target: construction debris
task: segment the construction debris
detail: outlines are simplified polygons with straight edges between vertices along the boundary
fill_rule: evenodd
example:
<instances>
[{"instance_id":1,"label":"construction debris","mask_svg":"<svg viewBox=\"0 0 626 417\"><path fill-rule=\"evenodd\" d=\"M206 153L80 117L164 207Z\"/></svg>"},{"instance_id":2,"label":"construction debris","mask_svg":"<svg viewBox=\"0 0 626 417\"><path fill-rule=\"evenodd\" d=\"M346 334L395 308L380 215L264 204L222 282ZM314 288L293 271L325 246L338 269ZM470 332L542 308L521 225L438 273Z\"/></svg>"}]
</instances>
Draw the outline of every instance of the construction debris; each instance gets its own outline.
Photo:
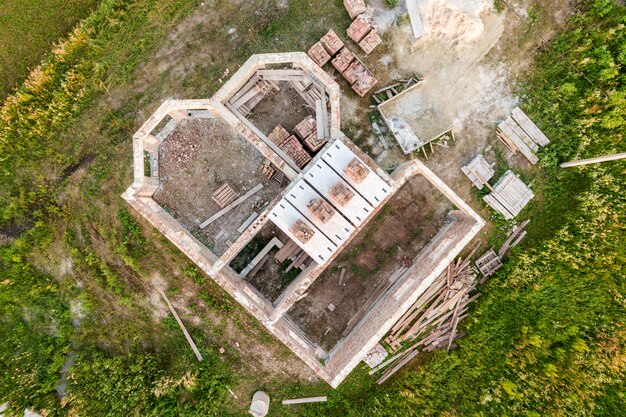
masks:
<instances>
[{"instance_id":1,"label":"construction debris","mask_svg":"<svg viewBox=\"0 0 626 417\"><path fill-rule=\"evenodd\" d=\"M488 181L494 176L495 172L492 164L489 164L484 158L482 154L479 154L466 165L461 168L462 172L470 179L476 188L482 189L485 184L489 187Z\"/></svg>"},{"instance_id":2,"label":"construction debris","mask_svg":"<svg viewBox=\"0 0 626 417\"><path fill-rule=\"evenodd\" d=\"M532 164L538 163L538 158L535 153L542 147L548 144L549 140L541 131L525 114L518 106L512 111L512 115L498 125L497 136L515 155L518 151Z\"/></svg>"},{"instance_id":3,"label":"construction debris","mask_svg":"<svg viewBox=\"0 0 626 417\"><path fill-rule=\"evenodd\" d=\"M376 368L372 370L371 375L389 365L393 365L384 372L376 383L381 384L403 367L422 350L427 351L444 348L451 350L453 341L464 335L457 333L457 328L460 321L465 318L469 303L477 298L480 294L470 295L475 289L478 283L476 279L478 273L470 265L470 260L480 245L476 245L466 258L457 260L449 265L446 271L439 276L408 310L392 328L389 335L384 341L389 344L392 352L400 351L403 342L418 340L401 353L382 363Z\"/></svg>"},{"instance_id":4,"label":"construction debris","mask_svg":"<svg viewBox=\"0 0 626 417\"><path fill-rule=\"evenodd\" d=\"M483 197L483 200L491 207L503 215L508 220L513 219L528 203L534 196L532 190L517 177L513 172L509 170L503 175L493 188L491 193Z\"/></svg>"},{"instance_id":5,"label":"construction debris","mask_svg":"<svg viewBox=\"0 0 626 417\"><path fill-rule=\"evenodd\" d=\"M367 354L363 360L370 368L374 368L382 363L388 355L387 350L378 342Z\"/></svg>"}]
</instances>

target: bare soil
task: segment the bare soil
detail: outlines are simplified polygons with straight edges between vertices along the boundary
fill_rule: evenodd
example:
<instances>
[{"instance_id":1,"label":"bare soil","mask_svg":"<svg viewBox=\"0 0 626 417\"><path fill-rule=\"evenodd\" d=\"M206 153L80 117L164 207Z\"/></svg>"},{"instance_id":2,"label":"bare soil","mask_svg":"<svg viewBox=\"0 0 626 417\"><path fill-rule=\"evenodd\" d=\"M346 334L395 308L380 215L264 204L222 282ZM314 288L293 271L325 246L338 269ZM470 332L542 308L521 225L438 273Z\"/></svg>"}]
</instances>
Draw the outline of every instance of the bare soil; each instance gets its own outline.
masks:
<instances>
[{"instance_id":1,"label":"bare soil","mask_svg":"<svg viewBox=\"0 0 626 417\"><path fill-rule=\"evenodd\" d=\"M313 341L328 350L337 343L350 320L371 295L379 284L390 277L400 266L403 258L413 259L442 227L447 213L452 209L451 203L424 178L419 176L411 179L390 200L370 222L316 280L309 289L309 295L294 305L288 313L293 320L307 335ZM341 268L347 268L341 287L338 285ZM337 307L331 312L327 306L332 303Z\"/></svg>"},{"instance_id":2,"label":"bare soil","mask_svg":"<svg viewBox=\"0 0 626 417\"><path fill-rule=\"evenodd\" d=\"M270 133L279 123L288 131L291 132L296 125L310 115L314 116L315 112L307 104L295 89L287 82L278 82L279 91L272 89L269 94L255 106L248 118L258 129L266 135Z\"/></svg>"},{"instance_id":3,"label":"bare soil","mask_svg":"<svg viewBox=\"0 0 626 417\"><path fill-rule=\"evenodd\" d=\"M153 198L215 253L220 256L240 234L236 231L253 212L261 213L272 200L279 195L281 188L275 181L269 180L258 170L264 158L256 148L219 119L189 119L181 122L172 134L165 139L160 149L159 162L159 172L162 186ZM220 210L219 206L211 197L212 193L225 182L229 183L241 196L261 182L263 188L231 211L204 229L199 229L199 224ZM215 238L221 231L225 231L220 238Z\"/></svg>"}]
</instances>

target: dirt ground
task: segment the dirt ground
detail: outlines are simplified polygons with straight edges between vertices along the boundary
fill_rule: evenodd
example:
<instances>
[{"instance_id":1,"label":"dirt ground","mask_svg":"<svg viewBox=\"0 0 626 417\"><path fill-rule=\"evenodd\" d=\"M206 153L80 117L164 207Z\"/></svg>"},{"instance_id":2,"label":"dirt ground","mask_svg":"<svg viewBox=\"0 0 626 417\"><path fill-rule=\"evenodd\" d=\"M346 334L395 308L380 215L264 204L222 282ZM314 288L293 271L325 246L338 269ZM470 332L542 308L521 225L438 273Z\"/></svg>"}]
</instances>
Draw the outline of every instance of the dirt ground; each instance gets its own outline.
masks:
<instances>
[{"instance_id":1,"label":"dirt ground","mask_svg":"<svg viewBox=\"0 0 626 417\"><path fill-rule=\"evenodd\" d=\"M162 187L154 196L155 200L178 219L185 227L198 237L217 255L221 255L240 234L236 231L253 212L261 213L264 209L281 191L281 187L274 181L269 180L259 172L259 168L264 158L253 146L223 122L217 119L188 119L180 123L172 134L165 139L160 149L159 162L159 171ZM241 196L258 184L264 184L262 189L237 207L204 229L199 229L199 224L221 209L211 198L212 193L225 182L229 183ZM221 231L225 231L219 239L215 238Z\"/></svg>"},{"instance_id":2,"label":"dirt ground","mask_svg":"<svg viewBox=\"0 0 626 417\"><path fill-rule=\"evenodd\" d=\"M293 320L311 339L326 349L332 348L340 338L349 321L372 294L380 283L389 278L400 266L403 258L413 259L438 231L443 226L446 214L452 209L452 204L423 177L419 176L411 179L383 208L316 280L309 289L309 295L294 305L288 313ZM339 277L342 267L347 269L341 286L339 286ZM331 312L327 307L331 303L337 307Z\"/></svg>"},{"instance_id":3,"label":"dirt ground","mask_svg":"<svg viewBox=\"0 0 626 417\"><path fill-rule=\"evenodd\" d=\"M267 135L280 123L287 131L291 132L296 125L310 115L315 116L314 110L308 107L308 105L295 89L287 82L278 82L279 91L272 89L270 93L254 107L248 118L260 131Z\"/></svg>"}]
</instances>

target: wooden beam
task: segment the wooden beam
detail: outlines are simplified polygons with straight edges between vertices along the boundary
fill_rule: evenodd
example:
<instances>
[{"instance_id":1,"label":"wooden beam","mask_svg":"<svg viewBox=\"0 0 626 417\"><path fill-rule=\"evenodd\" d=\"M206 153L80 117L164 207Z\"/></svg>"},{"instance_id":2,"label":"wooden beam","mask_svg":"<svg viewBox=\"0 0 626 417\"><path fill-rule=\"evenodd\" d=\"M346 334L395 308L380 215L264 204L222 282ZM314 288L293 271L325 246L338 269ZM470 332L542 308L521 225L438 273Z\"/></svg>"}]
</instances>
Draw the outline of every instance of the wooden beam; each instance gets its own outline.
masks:
<instances>
[{"instance_id":1,"label":"wooden beam","mask_svg":"<svg viewBox=\"0 0 626 417\"><path fill-rule=\"evenodd\" d=\"M592 158L574 161L566 162L559 165L562 168L566 168L576 166L591 164L622 159L626 159L626 151L625 153L621 153Z\"/></svg>"},{"instance_id":2,"label":"wooden beam","mask_svg":"<svg viewBox=\"0 0 626 417\"><path fill-rule=\"evenodd\" d=\"M170 310L184 334L198 361L203 361L203 358L194 342L188 332L186 328L179 317L170 301L164 292L160 289L157 289L163 298L166 302Z\"/></svg>"}]
</instances>

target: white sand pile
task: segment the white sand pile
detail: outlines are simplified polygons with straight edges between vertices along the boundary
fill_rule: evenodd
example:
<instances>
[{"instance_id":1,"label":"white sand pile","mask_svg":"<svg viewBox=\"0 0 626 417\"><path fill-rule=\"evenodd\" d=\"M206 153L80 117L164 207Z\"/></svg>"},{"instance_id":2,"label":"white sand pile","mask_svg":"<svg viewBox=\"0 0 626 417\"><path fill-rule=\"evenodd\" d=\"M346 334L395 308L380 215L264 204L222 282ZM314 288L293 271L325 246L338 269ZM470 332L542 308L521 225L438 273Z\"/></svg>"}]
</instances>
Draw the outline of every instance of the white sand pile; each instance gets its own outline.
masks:
<instances>
[{"instance_id":1,"label":"white sand pile","mask_svg":"<svg viewBox=\"0 0 626 417\"><path fill-rule=\"evenodd\" d=\"M479 37L484 32L484 25L480 14L490 9L491 2L484 0L420 0L419 5L419 9L424 23L425 33L425 37L437 38L451 45L461 45L470 43Z\"/></svg>"}]
</instances>

